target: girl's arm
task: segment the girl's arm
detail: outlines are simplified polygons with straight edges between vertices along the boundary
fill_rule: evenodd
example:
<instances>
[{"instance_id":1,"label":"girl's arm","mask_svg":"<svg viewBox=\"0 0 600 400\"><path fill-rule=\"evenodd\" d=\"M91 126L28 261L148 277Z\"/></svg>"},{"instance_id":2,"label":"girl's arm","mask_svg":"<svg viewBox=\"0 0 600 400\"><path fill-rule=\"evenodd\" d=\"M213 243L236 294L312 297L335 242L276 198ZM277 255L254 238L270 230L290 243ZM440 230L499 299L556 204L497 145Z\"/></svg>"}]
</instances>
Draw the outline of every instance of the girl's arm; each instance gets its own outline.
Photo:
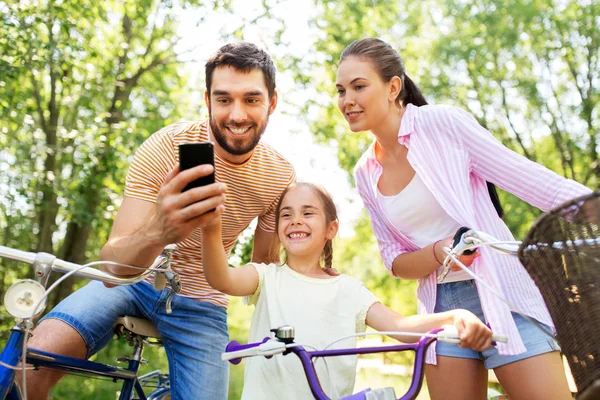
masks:
<instances>
[{"instance_id":1,"label":"girl's arm","mask_svg":"<svg viewBox=\"0 0 600 400\"><path fill-rule=\"evenodd\" d=\"M229 268L228 262L222 242L221 229L221 220L220 218L208 226L202 228L202 256L204 273L207 281L213 288L229 295L236 296L248 296L253 294L256 290L258 286L259 280L258 274L254 266L248 265L238 268Z\"/></svg>"},{"instance_id":2,"label":"girl's arm","mask_svg":"<svg viewBox=\"0 0 600 400\"><path fill-rule=\"evenodd\" d=\"M367 314L366 323L370 327L379 331L399 331L423 333L447 324L455 325L461 341L460 346L466 348L471 348L477 351L482 351L490 347L492 340L492 332L475 315L468 311L460 309L439 313L420 315L404 316L390 309L381 303L376 301L370 308ZM419 337L396 335L390 336L402 342L410 343L418 341Z\"/></svg>"}]
</instances>

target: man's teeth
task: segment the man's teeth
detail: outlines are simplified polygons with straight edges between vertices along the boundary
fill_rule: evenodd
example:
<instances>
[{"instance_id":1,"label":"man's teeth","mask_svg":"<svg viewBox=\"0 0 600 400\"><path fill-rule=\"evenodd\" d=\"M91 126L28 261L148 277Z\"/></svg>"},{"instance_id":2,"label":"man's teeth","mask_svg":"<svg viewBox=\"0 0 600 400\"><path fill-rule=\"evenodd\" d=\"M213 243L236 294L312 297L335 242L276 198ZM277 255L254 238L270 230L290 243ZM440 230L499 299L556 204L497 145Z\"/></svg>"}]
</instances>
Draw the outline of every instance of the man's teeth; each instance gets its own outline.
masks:
<instances>
[{"instance_id":1,"label":"man's teeth","mask_svg":"<svg viewBox=\"0 0 600 400\"><path fill-rule=\"evenodd\" d=\"M237 128L239 129L229 127L229 128L234 134L239 135L246 133L250 128L249 127L245 128Z\"/></svg>"},{"instance_id":2,"label":"man's teeth","mask_svg":"<svg viewBox=\"0 0 600 400\"><path fill-rule=\"evenodd\" d=\"M304 233L293 233L288 236L293 239L302 238L308 237L308 234Z\"/></svg>"}]
</instances>

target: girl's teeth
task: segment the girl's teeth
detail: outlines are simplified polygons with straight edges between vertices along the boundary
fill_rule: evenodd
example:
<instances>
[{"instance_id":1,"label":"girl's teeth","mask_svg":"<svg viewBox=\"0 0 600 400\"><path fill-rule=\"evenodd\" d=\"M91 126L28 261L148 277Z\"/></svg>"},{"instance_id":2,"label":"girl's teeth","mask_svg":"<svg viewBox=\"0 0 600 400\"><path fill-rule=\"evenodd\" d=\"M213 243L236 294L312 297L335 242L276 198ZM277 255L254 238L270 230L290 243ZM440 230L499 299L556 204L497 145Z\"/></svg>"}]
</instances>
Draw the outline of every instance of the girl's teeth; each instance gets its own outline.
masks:
<instances>
[{"instance_id":1,"label":"girl's teeth","mask_svg":"<svg viewBox=\"0 0 600 400\"><path fill-rule=\"evenodd\" d=\"M302 238L307 237L307 234L290 234L290 238Z\"/></svg>"}]
</instances>

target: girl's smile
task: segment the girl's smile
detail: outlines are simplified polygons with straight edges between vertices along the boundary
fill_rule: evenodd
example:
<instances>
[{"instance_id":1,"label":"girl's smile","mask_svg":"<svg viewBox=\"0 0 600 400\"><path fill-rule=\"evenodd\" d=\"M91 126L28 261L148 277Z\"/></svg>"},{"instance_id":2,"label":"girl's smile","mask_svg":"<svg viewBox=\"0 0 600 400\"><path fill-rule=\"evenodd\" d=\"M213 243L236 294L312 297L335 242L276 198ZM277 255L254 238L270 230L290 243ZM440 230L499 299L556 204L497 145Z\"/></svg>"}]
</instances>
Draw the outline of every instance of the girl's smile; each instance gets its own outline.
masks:
<instances>
[{"instance_id":1,"label":"girl's smile","mask_svg":"<svg viewBox=\"0 0 600 400\"><path fill-rule=\"evenodd\" d=\"M310 269L321 270L320 260L327 241L331 240L337 232L337 221L328 221L323 202L311 186L299 184L287 190L282 200L279 209L277 231L280 241L286 251L287 263L290 268L303 270L307 267Z\"/></svg>"}]
</instances>

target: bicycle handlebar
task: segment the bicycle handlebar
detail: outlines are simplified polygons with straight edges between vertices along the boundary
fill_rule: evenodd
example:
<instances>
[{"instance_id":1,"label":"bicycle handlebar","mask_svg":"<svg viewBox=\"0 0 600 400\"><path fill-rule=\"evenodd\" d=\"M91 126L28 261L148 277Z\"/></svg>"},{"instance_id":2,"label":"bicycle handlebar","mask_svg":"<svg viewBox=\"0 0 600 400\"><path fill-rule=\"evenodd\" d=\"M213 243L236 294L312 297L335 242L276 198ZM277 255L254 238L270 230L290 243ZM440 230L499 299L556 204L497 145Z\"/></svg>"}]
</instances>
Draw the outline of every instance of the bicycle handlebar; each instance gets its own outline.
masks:
<instances>
[{"instance_id":1,"label":"bicycle handlebar","mask_svg":"<svg viewBox=\"0 0 600 400\"><path fill-rule=\"evenodd\" d=\"M465 227L460 227L454 237L454 241L451 249L445 250L450 254L457 258L464 254L472 254L479 246L487 246L492 248L498 252L510 255L517 255L521 241L501 241L482 231L473 230ZM444 281L451 268L452 258L448 255L444 261L442 271L437 278L440 283Z\"/></svg>"},{"instance_id":2,"label":"bicycle handlebar","mask_svg":"<svg viewBox=\"0 0 600 400\"><path fill-rule=\"evenodd\" d=\"M263 341L243 345L234 340L227 345L225 352L220 357L224 360L236 365L240 362L242 358L261 356L269 357L273 355L283 353L289 348L297 346L295 343L287 344L276 339L266 337ZM430 331L422 335L424 337L430 337L444 342L456 344L460 343L460 338L455 327L451 325L445 325L441 331L438 329ZM501 335L492 335L492 341L506 343L508 342L508 337ZM399 332L396 334L401 334L404 332Z\"/></svg>"},{"instance_id":3,"label":"bicycle handlebar","mask_svg":"<svg viewBox=\"0 0 600 400\"><path fill-rule=\"evenodd\" d=\"M267 337L261 342L251 343L243 345L234 340L227 345L225 352L221 356L221 360L228 361L235 365L239 364L243 358L257 356L262 356L269 357L273 355L283 353L287 348L287 344L276 339L272 339Z\"/></svg>"},{"instance_id":4,"label":"bicycle handlebar","mask_svg":"<svg viewBox=\"0 0 600 400\"><path fill-rule=\"evenodd\" d=\"M81 265L59 259L50 254L41 252L39 253L27 252L3 246L0 246L0 257L27 263L31 265L38 263L43 263L49 266L50 270L62 273L66 273L80 269L74 275L111 284L120 285L131 285L142 281L157 269L161 269L165 266L167 259L171 255L167 252L175 251L174 245L169 245L155 260L153 264L139 275L126 278L114 276L103 271L94 268L88 267L82 269ZM166 280L162 281L162 288L156 288L161 289L165 287Z\"/></svg>"}]
</instances>

